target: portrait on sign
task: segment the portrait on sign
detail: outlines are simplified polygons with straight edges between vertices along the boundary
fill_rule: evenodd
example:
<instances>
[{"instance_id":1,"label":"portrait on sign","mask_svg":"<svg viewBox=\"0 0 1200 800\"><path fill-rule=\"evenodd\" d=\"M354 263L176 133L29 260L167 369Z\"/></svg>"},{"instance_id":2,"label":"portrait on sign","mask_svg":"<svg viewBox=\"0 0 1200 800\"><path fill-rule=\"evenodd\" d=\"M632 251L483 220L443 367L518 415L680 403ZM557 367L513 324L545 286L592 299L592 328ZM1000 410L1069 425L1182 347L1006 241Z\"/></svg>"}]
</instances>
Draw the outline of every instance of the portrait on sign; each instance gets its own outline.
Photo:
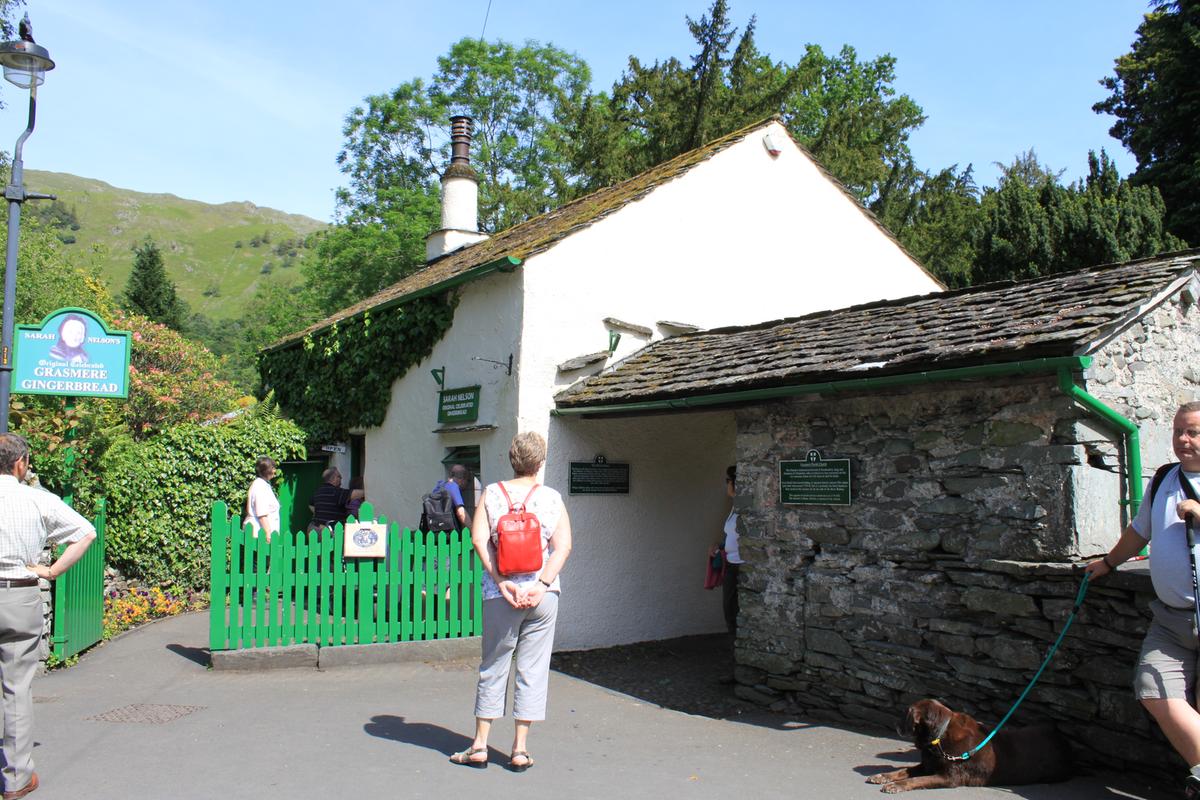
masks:
<instances>
[{"instance_id":1,"label":"portrait on sign","mask_svg":"<svg viewBox=\"0 0 1200 800\"><path fill-rule=\"evenodd\" d=\"M48 353L51 359L60 360L71 366L76 366L89 363L90 359L85 348L88 330L86 319L78 314L71 313L66 315L58 327L58 339Z\"/></svg>"}]
</instances>

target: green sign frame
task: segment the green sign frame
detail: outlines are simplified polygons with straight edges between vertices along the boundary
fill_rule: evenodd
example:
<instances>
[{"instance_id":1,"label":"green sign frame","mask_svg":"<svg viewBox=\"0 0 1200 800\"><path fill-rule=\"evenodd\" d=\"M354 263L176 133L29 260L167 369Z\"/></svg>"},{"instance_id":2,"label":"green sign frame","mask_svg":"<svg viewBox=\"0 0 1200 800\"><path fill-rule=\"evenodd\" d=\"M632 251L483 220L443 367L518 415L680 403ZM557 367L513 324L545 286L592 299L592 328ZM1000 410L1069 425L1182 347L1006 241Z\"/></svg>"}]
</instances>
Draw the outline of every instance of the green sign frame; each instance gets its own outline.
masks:
<instances>
[{"instance_id":1,"label":"green sign frame","mask_svg":"<svg viewBox=\"0 0 1200 800\"><path fill-rule=\"evenodd\" d=\"M569 495L606 495L629 494L629 482L630 467L629 463L610 463L600 460L589 462L570 462L568 489Z\"/></svg>"},{"instance_id":2,"label":"green sign frame","mask_svg":"<svg viewBox=\"0 0 1200 800\"><path fill-rule=\"evenodd\" d=\"M823 459L819 451L814 449L807 452L804 460L782 460L778 462L780 504L785 505L829 505L850 506L852 501L851 486L851 468L849 459Z\"/></svg>"},{"instance_id":3,"label":"green sign frame","mask_svg":"<svg viewBox=\"0 0 1200 800\"><path fill-rule=\"evenodd\" d=\"M439 392L438 411L438 423L442 425L474 422L478 421L480 401L481 385L449 389L444 389Z\"/></svg>"},{"instance_id":4,"label":"green sign frame","mask_svg":"<svg viewBox=\"0 0 1200 800\"><path fill-rule=\"evenodd\" d=\"M127 331L110 331L101 318L90 310L74 307L64 307L49 313L39 325L17 325L14 340L14 366L12 384L12 393L78 397L91 397L127 399L129 391L129 369L131 333Z\"/></svg>"}]
</instances>

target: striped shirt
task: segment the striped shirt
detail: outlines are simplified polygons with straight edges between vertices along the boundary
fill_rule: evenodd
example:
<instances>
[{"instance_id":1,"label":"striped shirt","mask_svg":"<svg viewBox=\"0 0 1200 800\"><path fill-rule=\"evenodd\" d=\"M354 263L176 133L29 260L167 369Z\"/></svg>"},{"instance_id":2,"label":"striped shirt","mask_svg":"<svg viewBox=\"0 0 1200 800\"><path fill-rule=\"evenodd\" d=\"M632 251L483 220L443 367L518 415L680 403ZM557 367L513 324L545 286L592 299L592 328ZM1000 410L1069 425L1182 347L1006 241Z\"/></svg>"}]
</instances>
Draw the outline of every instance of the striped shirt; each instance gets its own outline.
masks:
<instances>
[{"instance_id":1,"label":"striped shirt","mask_svg":"<svg viewBox=\"0 0 1200 800\"><path fill-rule=\"evenodd\" d=\"M96 533L93 525L52 493L20 484L14 475L0 475L0 579L24 579L36 577L25 565L37 563L45 546L73 543Z\"/></svg>"}]
</instances>

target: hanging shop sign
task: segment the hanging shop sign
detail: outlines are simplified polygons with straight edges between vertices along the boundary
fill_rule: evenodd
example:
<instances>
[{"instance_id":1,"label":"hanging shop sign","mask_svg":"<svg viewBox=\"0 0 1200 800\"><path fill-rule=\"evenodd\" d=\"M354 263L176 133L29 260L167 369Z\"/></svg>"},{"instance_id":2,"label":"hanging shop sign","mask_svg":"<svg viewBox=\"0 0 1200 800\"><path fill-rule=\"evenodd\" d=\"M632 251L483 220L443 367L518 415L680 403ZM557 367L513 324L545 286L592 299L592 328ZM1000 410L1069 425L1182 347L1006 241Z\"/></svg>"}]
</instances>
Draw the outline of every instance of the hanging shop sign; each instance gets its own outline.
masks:
<instances>
[{"instance_id":1,"label":"hanging shop sign","mask_svg":"<svg viewBox=\"0 0 1200 800\"><path fill-rule=\"evenodd\" d=\"M473 422L478 421L481 386L476 386L451 389L446 389L439 392L438 417L439 424L449 424Z\"/></svg>"},{"instance_id":2,"label":"hanging shop sign","mask_svg":"<svg viewBox=\"0 0 1200 800\"><path fill-rule=\"evenodd\" d=\"M608 463L604 456L597 456L592 462L570 462L569 471L569 495L594 495L629 494L629 463Z\"/></svg>"},{"instance_id":3,"label":"hanging shop sign","mask_svg":"<svg viewBox=\"0 0 1200 800\"><path fill-rule=\"evenodd\" d=\"M780 460L779 465L779 483L780 503L792 505L851 505L851 472L849 459L822 459L820 452L814 449L807 452L804 460Z\"/></svg>"},{"instance_id":4,"label":"hanging shop sign","mask_svg":"<svg viewBox=\"0 0 1200 800\"><path fill-rule=\"evenodd\" d=\"M16 325L14 369L12 388L13 393L89 397L128 398L130 333L125 331L109 331L103 321L93 312L79 308L63 308L50 313L39 325Z\"/></svg>"}]
</instances>

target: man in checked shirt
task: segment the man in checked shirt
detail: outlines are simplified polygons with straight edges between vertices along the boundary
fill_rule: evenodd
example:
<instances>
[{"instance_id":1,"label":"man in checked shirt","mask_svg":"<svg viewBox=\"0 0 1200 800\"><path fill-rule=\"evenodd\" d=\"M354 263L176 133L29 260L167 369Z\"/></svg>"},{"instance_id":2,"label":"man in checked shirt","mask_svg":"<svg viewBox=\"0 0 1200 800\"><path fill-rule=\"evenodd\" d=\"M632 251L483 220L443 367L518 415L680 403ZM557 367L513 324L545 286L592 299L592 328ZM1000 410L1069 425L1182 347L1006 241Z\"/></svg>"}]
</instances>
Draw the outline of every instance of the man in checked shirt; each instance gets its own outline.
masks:
<instances>
[{"instance_id":1,"label":"man in checked shirt","mask_svg":"<svg viewBox=\"0 0 1200 800\"><path fill-rule=\"evenodd\" d=\"M14 800L38 789L39 780L33 769L32 680L38 664L39 644L43 629L43 607L37 579L54 580L79 559L96 537L92 524L51 493L21 484L29 469L29 446L21 436L0 432L0 682L3 688L3 800ZM56 545L65 543L69 545L56 562L48 566L35 563L47 544Z\"/></svg>"}]
</instances>

